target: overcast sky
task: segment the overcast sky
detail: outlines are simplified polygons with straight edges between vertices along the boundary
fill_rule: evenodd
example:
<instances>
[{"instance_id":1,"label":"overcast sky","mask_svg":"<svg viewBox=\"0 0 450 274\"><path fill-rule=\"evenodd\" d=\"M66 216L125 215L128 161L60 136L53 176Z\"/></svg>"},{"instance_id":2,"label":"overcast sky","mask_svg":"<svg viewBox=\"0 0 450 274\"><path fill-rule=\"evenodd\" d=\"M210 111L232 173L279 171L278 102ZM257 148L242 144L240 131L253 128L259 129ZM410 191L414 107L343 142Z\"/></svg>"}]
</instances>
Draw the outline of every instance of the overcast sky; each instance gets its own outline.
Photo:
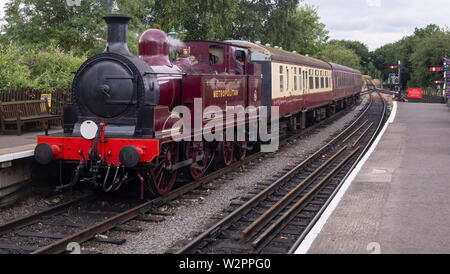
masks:
<instances>
[{"instance_id":1,"label":"overcast sky","mask_svg":"<svg viewBox=\"0 0 450 274\"><path fill-rule=\"evenodd\" d=\"M4 14L4 6L6 2L9 2L6 0L0 0L0 20L3 18ZM1 24L1 20L0 22Z\"/></svg>"},{"instance_id":2,"label":"overcast sky","mask_svg":"<svg viewBox=\"0 0 450 274\"><path fill-rule=\"evenodd\" d=\"M385 44L397 41L405 36L413 34L415 27L424 27L429 24L433 23L442 27L446 26L450 28L450 0L303 0L307 3L317 7L322 21L326 26L330 33L330 39L341 39L361 41L367 45L371 51ZM0 19L4 14L4 4L10 0L0 0Z\"/></svg>"},{"instance_id":3,"label":"overcast sky","mask_svg":"<svg viewBox=\"0 0 450 274\"><path fill-rule=\"evenodd\" d=\"M371 51L385 44L397 41L406 36L413 34L415 27L421 28L433 23L442 27L450 27L450 0L339 0L305 0L306 3L311 4L317 7L322 21L326 26L329 31L330 39L341 39L361 41L367 45Z\"/></svg>"}]
</instances>

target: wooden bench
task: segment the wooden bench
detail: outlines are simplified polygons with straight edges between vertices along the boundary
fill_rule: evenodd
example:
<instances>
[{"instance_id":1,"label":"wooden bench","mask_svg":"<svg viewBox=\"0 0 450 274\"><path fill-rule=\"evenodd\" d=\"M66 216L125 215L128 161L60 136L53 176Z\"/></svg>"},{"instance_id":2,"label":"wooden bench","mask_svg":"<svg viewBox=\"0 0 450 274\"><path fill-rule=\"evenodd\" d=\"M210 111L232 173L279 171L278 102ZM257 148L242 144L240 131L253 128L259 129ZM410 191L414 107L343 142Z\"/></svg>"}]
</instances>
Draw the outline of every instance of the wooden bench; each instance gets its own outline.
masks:
<instances>
[{"instance_id":1,"label":"wooden bench","mask_svg":"<svg viewBox=\"0 0 450 274\"><path fill-rule=\"evenodd\" d=\"M22 133L22 125L26 123L37 122L41 122L43 129L47 123L47 129L50 126L49 121L58 121L62 122L62 116L50 114L50 109L47 100L34 100L32 101L0 102L0 109L1 129L3 134L10 132L16 132L19 137ZM15 124L17 128L16 130L6 129L6 125L13 125Z\"/></svg>"}]
</instances>

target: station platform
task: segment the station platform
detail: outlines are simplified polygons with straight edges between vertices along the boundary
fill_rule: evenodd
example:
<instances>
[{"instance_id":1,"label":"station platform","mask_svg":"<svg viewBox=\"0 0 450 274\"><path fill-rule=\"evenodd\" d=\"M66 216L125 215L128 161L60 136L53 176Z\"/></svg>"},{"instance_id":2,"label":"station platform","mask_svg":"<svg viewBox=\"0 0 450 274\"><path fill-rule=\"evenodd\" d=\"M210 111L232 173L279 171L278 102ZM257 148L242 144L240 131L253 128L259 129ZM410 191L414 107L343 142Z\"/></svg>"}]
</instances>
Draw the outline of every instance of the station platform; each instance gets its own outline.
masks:
<instances>
[{"instance_id":1,"label":"station platform","mask_svg":"<svg viewBox=\"0 0 450 274\"><path fill-rule=\"evenodd\" d=\"M361 163L360 170L356 170L356 177L345 183L341 190L296 252L298 254L425 254L450 253L450 109L444 104L419 104L397 103L395 116L385 128L384 134L377 139L379 141L365 163Z\"/></svg>"},{"instance_id":2,"label":"station platform","mask_svg":"<svg viewBox=\"0 0 450 274\"><path fill-rule=\"evenodd\" d=\"M0 163L30 157L34 155L34 151L36 144L36 138L41 135L45 135L45 133L41 131L31 132L25 133L20 136L14 135L0 135ZM57 133L62 132L62 129L55 129L53 130L49 130L49 134L53 134Z\"/></svg>"}]
</instances>

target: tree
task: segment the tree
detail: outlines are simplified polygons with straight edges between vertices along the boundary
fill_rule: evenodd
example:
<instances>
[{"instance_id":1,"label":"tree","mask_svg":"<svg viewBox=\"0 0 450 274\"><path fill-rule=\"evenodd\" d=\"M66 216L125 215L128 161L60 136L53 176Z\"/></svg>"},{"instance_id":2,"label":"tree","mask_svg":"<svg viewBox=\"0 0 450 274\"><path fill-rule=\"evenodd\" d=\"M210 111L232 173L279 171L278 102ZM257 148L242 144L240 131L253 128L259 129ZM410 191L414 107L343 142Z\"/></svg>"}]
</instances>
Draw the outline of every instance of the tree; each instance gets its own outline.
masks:
<instances>
[{"instance_id":1,"label":"tree","mask_svg":"<svg viewBox=\"0 0 450 274\"><path fill-rule=\"evenodd\" d=\"M324 24L320 22L320 18L316 7L307 4L298 8L294 16L295 23L294 28L296 31L294 35L294 47L293 49L302 54L316 55L319 52L321 47L325 44L328 39L328 32L325 28Z\"/></svg>"},{"instance_id":2,"label":"tree","mask_svg":"<svg viewBox=\"0 0 450 274\"><path fill-rule=\"evenodd\" d=\"M429 67L441 66L443 61L443 57L450 53L450 32L436 31L422 40L422 43L418 44L415 51L410 55L410 61L414 69L411 74L411 80L407 85L422 87L426 87L432 85L434 81L441 80L443 74L429 71Z\"/></svg>"},{"instance_id":3,"label":"tree","mask_svg":"<svg viewBox=\"0 0 450 274\"><path fill-rule=\"evenodd\" d=\"M294 50L302 54L307 54L312 55L317 53L322 44L328 39L328 31L326 31L324 24L320 22L320 18L315 7L307 4L300 5L298 0L280 0L276 1L264 0L256 0L252 1L246 0L238 0L238 5L237 14L233 29L233 35L236 39L252 41L260 41L264 44L268 43L274 46L279 46L286 50L290 51Z\"/></svg>"},{"instance_id":4,"label":"tree","mask_svg":"<svg viewBox=\"0 0 450 274\"><path fill-rule=\"evenodd\" d=\"M129 47L133 54L137 54L139 36L148 28L159 28L168 33L173 26L180 34L180 38L190 40L217 40L240 39L253 41L257 40L274 45L278 45L288 50L295 50L300 53L312 55L317 52L321 45L328 39L325 27L321 22L315 7L308 5L298 5L302 0L167 0L163 1L149 0L101 0L81 1L81 6L68 6L64 0L12 0L7 5L4 29L5 35L4 40L13 40L32 47L42 48L52 43L67 51L72 50L76 53L91 55L103 51L106 37L105 25L102 16L112 12L128 14L132 17L129 27Z\"/></svg>"},{"instance_id":5,"label":"tree","mask_svg":"<svg viewBox=\"0 0 450 274\"><path fill-rule=\"evenodd\" d=\"M233 0L197 0L195 1L188 1L191 3L185 6L187 15L190 15L185 18L184 27L186 31L186 39L191 40L227 40L233 38L233 22L236 16L237 1Z\"/></svg>"},{"instance_id":6,"label":"tree","mask_svg":"<svg viewBox=\"0 0 450 274\"><path fill-rule=\"evenodd\" d=\"M360 62L361 62L360 58L354 51L343 46L338 43L328 43L321 51L319 54L319 58L332 62L340 64L357 69L361 69L360 66Z\"/></svg>"},{"instance_id":7,"label":"tree","mask_svg":"<svg viewBox=\"0 0 450 274\"><path fill-rule=\"evenodd\" d=\"M265 39L267 32L266 26L269 18L272 13L273 7L270 0L256 0L252 1L246 0L238 0L237 3L238 7L236 11L236 19L233 25L233 29L234 39L242 40L255 41L264 41L266 43L270 42L266 39Z\"/></svg>"},{"instance_id":8,"label":"tree","mask_svg":"<svg viewBox=\"0 0 450 274\"><path fill-rule=\"evenodd\" d=\"M450 53L450 45L448 41L450 34L448 30L440 29L437 25L431 24L424 28L416 28L414 34L406 37L394 43L388 44L378 49L372 53L373 62L376 68L381 71L384 79L393 71L389 69L389 66L396 65L399 59L402 63L402 86L428 87L433 85L433 80L439 80L442 75L430 73L427 68L430 66L437 66L442 64L442 57Z\"/></svg>"},{"instance_id":9,"label":"tree","mask_svg":"<svg viewBox=\"0 0 450 274\"><path fill-rule=\"evenodd\" d=\"M5 16L5 23L3 30L7 39L35 47L45 47L51 43L56 44L66 51L73 49L77 49L81 52L98 52L100 45L97 40L105 37L104 25L102 16L112 11L114 1L108 0L81 1L81 6L68 6L65 1L57 0L12 0L6 5Z\"/></svg>"},{"instance_id":10,"label":"tree","mask_svg":"<svg viewBox=\"0 0 450 274\"><path fill-rule=\"evenodd\" d=\"M359 66L362 70L363 74L368 74L368 69L371 62L369 49L366 45L358 41L338 40L334 40L327 42L330 44L336 44L351 50L360 58L360 62Z\"/></svg>"}]
</instances>

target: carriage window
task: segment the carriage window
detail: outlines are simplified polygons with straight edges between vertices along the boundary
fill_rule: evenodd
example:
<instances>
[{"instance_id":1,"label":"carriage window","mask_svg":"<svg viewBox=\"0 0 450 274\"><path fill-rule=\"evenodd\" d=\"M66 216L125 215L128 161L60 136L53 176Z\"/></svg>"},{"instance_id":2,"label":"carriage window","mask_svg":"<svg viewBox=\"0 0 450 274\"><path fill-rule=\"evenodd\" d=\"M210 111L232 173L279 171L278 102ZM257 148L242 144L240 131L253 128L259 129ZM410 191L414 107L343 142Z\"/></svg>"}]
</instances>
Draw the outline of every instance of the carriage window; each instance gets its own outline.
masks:
<instances>
[{"instance_id":1,"label":"carriage window","mask_svg":"<svg viewBox=\"0 0 450 274\"><path fill-rule=\"evenodd\" d=\"M309 87L310 89L314 89L314 77L310 76L309 79Z\"/></svg>"},{"instance_id":2,"label":"carriage window","mask_svg":"<svg viewBox=\"0 0 450 274\"><path fill-rule=\"evenodd\" d=\"M306 90L307 88L307 80L308 78L307 71L304 71L303 74L303 89Z\"/></svg>"},{"instance_id":3,"label":"carriage window","mask_svg":"<svg viewBox=\"0 0 450 274\"><path fill-rule=\"evenodd\" d=\"M280 92L284 92L284 80L283 73L284 69L283 71L283 66L280 66Z\"/></svg>"},{"instance_id":4,"label":"carriage window","mask_svg":"<svg viewBox=\"0 0 450 274\"><path fill-rule=\"evenodd\" d=\"M319 86L319 81L320 83L319 78L320 77L316 77L315 80L315 88L317 89L321 88Z\"/></svg>"},{"instance_id":5,"label":"carriage window","mask_svg":"<svg viewBox=\"0 0 450 274\"><path fill-rule=\"evenodd\" d=\"M211 65L216 65L223 64L224 62L224 51L223 47L219 46L210 46L209 51L209 61Z\"/></svg>"},{"instance_id":6,"label":"carriage window","mask_svg":"<svg viewBox=\"0 0 450 274\"><path fill-rule=\"evenodd\" d=\"M325 78L326 83L324 84L326 84L326 88L329 88L329 78L327 78L329 77Z\"/></svg>"},{"instance_id":7,"label":"carriage window","mask_svg":"<svg viewBox=\"0 0 450 274\"><path fill-rule=\"evenodd\" d=\"M289 90L289 77L290 79L289 74L289 68L286 68L286 77L287 81L286 90Z\"/></svg>"},{"instance_id":8,"label":"carriage window","mask_svg":"<svg viewBox=\"0 0 450 274\"><path fill-rule=\"evenodd\" d=\"M299 83L298 81L299 90L303 89L302 88L302 83L303 85L302 80L302 73L303 72L299 71L299 77L298 75Z\"/></svg>"},{"instance_id":9,"label":"carriage window","mask_svg":"<svg viewBox=\"0 0 450 274\"><path fill-rule=\"evenodd\" d=\"M321 87L322 89L326 87L325 86L324 77L321 77Z\"/></svg>"},{"instance_id":10,"label":"carriage window","mask_svg":"<svg viewBox=\"0 0 450 274\"><path fill-rule=\"evenodd\" d=\"M297 72L295 67L294 72L294 88L295 92L298 88L297 82L298 84L297 79Z\"/></svg>"}]
</instances>

